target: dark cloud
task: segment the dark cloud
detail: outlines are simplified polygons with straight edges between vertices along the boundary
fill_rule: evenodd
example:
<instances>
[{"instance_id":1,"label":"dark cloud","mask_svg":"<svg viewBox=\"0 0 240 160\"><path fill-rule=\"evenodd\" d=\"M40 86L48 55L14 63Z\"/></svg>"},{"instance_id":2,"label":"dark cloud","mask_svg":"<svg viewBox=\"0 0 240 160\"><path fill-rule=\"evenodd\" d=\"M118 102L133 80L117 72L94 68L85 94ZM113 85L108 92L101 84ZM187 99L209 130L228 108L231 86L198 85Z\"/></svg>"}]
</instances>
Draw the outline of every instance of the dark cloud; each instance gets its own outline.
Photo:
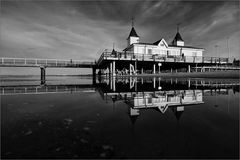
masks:
<instances>
[{"instance_id":1,"label":"dark cloud","mask_svg":"<svg viewBox=\"0 0 240 160\"><path fill-rule=\"evenodd\" d=\"M61 1L57 0L49 1L44 1L2 1L1 16L1 42L0 46L2 56L33 56L43 58L56 58L97 59L99 55L98 51L111 47L114 42L119 50L126 48L126 38L129 33L131 25L131 16L135 19L134 23L137 31L141 38L140 41L145 42L153 42L163 37L168 43L172 40L176 33L176 24L181 22L180 29L181 34L187 45L194 45L208 49L205 54L210 55L214 54L212 47L216 44L223 44L222 48L225 49L224 44L226 37L230 37L229 39L231 43L233 56L238 56L239 48L237 44L239 32L238 26L239 18L239 1L180 1L176 0L166 1L125 1L79 1L75 0L69 1Z\"/></svg>"}]
</instances>

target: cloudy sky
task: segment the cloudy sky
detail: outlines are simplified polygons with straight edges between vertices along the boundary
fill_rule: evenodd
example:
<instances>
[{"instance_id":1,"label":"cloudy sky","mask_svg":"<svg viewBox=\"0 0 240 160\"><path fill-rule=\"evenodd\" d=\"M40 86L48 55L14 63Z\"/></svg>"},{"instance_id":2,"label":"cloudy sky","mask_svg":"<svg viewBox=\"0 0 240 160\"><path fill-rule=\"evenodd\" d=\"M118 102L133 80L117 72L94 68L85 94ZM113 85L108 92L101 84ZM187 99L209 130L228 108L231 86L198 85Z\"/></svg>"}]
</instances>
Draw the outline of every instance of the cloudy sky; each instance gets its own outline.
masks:
<instances>
[{"instance_id":1,"label":"cloudy sky","mask_svg":"<svg viewBox=\"0 0 240 160\"><path fill-rule=\"evenodd\" d=\"M116 50L121 50L125 48L127 44L126 40L131 28L131 17L135 17L134 25L141 42L154 42L163 37L170 44L176 33L176 24L181 22L180 31L186 45L206 48L205 56L216 56L216 50L215 45L218 45L218 51L221 57L227 57L227 39L229 38L230 57L240 58L239 50L240 38L239 13L240 6L238 0L234 1L210 1L206 0L202 1L191 1L187 0L183 1L178 0L162 1L143 1L135 0L131 1L123 0L92 1L74 0L70 1L56 0L49 1L37 0L20 0L16 1L12 0L1 0L1 10L0 35L1 39L0 44L0 57L7 57L51 58L64 59L96 60L100 55L102 50L106 48L111 49L114 42Z\"/></svg>"}]
</instances>

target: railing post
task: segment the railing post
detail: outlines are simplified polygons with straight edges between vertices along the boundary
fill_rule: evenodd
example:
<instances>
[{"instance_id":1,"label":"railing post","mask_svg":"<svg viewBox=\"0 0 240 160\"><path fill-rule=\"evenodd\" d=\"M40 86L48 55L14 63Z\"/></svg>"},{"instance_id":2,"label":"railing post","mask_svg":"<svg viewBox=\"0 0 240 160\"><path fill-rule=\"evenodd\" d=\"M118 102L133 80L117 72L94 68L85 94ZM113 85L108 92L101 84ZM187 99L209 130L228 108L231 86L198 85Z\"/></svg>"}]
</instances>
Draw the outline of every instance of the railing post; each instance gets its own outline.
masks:
<instances>
[{"instance_id":1,"label":"railing post","mask_svg":"<svg viewBox=\"0 0 240 160\"><path fill-rule=\"evenodd\" d=\"M37 59L35 59L35 65L37 65Z\"/></svg>"},{"instance_id":2,"label":"railing post","mask_svg":"<svg viewBox=\"0 0 240 160\"><path fill-rule=\"evenodd\" d=\"M46 71L44 70L46 70L45 66L40 66L41 74L41 84L45 84L46 76Z\"/></svg>"},{"instance_id":3,"label":"railing post","mask_svg":"<svg viewBox=\"0 0 240 160\"><path fill-rule=\"evenodd\" d=\"M26 58L24 59L25 61L25 66L27 63L26 62Z\"/></svg>"}]
</instances>

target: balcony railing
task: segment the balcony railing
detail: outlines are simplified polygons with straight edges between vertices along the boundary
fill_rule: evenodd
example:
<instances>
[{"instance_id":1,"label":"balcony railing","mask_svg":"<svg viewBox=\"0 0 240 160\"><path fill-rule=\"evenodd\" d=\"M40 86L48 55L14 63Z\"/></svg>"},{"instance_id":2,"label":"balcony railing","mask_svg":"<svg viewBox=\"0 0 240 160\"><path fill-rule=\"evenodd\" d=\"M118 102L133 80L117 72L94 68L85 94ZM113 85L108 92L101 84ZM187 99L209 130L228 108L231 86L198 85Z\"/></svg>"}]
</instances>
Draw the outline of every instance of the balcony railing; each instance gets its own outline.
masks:
<instances>
[{"instance_id":1,"label":"balcony railing","mask_svg":"<svg viewBox=\"0 0 240 160\"><path fill-rule=\"evenodd\" d=\"M101 60L129 60L148 61L167 62L176 62L195 63L210 63L221 64L225 64L229 63L229 62L228 58L211 57L193 56L185 56L167 55L148 54L143 54L124 52L110 52L106 51L102 53L98 61L98 65L99 64L103 61Z\"/></svg>"}]
</instances>

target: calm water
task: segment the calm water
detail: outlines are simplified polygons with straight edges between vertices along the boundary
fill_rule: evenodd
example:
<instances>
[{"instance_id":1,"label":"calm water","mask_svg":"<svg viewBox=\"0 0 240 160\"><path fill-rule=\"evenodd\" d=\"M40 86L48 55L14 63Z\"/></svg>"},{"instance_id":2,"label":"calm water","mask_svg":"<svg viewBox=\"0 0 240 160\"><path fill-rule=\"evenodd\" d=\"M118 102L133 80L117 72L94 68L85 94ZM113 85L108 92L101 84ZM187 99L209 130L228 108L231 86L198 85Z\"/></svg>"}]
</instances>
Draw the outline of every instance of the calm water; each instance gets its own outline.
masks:
<instances>
[{"instance_id":1,"label":"calm water","mask_svg":"<svg viewBox=\"0 0 240 160\"><path fill-rule=\"evenodd\" d=\"M47 77L46 85L40 85L39 78L34 76L14 77L5 76L1 78L1 152L2 158L239 158L239 80L229 79L225 80L207 79L174 79L154 78L100 79L93 83L91 78L72 76L67 77L59 76Z\"/></svg>"}]
</instances>

